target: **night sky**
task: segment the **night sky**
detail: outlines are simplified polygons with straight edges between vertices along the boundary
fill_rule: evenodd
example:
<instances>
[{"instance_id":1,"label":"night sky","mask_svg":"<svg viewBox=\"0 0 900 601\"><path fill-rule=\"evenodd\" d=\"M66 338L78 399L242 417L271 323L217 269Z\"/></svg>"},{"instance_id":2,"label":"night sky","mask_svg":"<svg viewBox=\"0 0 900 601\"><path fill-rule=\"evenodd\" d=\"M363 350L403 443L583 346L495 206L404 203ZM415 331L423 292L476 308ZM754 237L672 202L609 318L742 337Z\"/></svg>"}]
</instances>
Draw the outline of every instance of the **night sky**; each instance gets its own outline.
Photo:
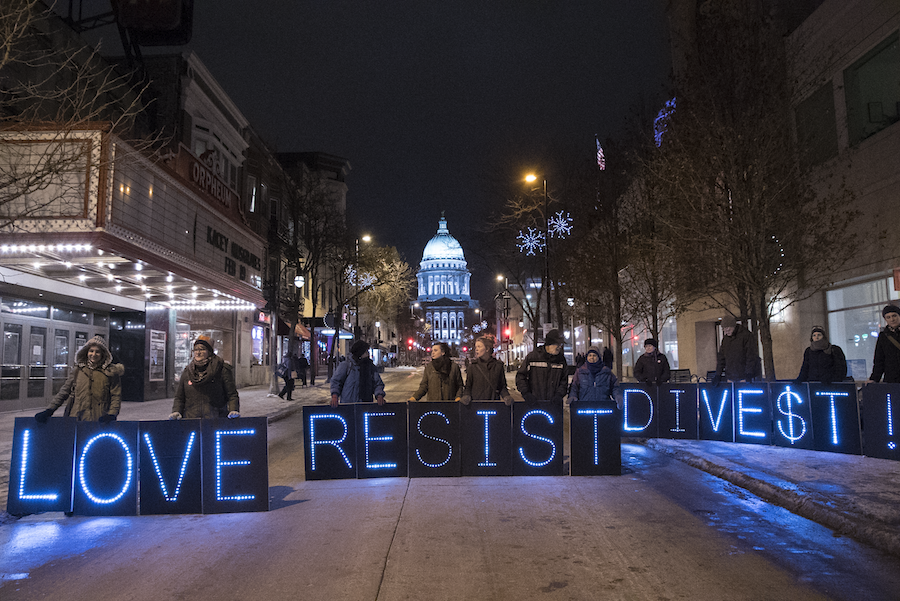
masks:
<instances>
[{"instance_id":1,"label":"night sky","mask_svg":"<svg viewBox=\"0 0 900 601\"><path fill-rule=\"evenodd\" d=\"M563 144L595 153L594 134L603 140L619 131L633 107L665 86L668 69L668 48L661 0L559 0L363 1L195 0L193 39L190 45L264 140L276 151L321 151L349 159L352 169L348 177L348 222L353 230L373 234L376 244L396 246L415 269L425 243L434 235L441 210L445 210L451 232L466 247L487 215L505 201L492 191L491 178L522 178L524 157L540 157L543 148ZM475 297L490 278L468 257Z\"/></svg>"}]
</instances>

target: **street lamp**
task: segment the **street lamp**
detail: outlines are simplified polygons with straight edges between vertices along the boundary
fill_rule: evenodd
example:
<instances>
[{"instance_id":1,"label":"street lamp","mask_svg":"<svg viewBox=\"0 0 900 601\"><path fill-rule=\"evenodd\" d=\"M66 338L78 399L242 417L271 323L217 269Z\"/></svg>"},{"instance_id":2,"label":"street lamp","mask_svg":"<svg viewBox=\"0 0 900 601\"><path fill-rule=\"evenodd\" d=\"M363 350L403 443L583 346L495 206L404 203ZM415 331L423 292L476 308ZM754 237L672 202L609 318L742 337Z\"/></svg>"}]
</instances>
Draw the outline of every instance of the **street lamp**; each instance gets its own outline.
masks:
<instances>
[{"instance_id":1,"label":"street lamp","mask_svg":"<svg viewBox=\"0 0 900 601\"><path fill-rule=\"evenodd\" d=\"M358 339L359 333L359 293L360 295L359 282L360 277L359 270L359 254L360 240L367 243L371 241L371 236L366 235L356 238L355 251L355 271L354 276L356 293L355 296L356 311L354 333L354 337Z\"/></svg>"},{"instance_id":2,"label":"street lamp","mask_svg":"<svg viewBox=\"0 0 900 601\"><path fill-rule=\"evenodd\" d=\"M544 273L546 280L544 284L547 290L547 321L552 325L551 288L549 263L550 243L548 217L548 203L547 182L546 178L542 178L543 186L543 209L544 231L544 241L545 245L544 252L545 261L544 268ZM529 174L525 176L525 181L529 183L534 183L539 178L534 174Z\"/></svg>"},{"instance_id":3,"label":"street lamp","mask_svg":"<svg viewBox=\"0 0 900 601\"><path fill-rule=\"evenodd\" d=\"M574 364L576 353L576 344L575 321L575 312L574 307L575 303L575 299L571 297L567 298L567 303L571 310L571 336L572 358Z\"/></svg>"}]
</instances>

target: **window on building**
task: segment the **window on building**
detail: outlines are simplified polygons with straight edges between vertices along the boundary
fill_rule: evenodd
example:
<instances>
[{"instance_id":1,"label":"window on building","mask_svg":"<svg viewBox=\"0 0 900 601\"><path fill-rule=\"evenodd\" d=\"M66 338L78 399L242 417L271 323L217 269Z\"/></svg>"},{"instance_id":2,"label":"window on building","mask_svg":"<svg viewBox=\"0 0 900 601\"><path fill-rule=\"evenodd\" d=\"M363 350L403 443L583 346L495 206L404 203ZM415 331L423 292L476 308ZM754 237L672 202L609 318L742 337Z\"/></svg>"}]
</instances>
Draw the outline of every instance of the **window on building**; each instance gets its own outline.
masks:
<instances>
[{"instance_id":1,"label":"window on building","mask_svg":"<svg viewBox=\"0 0 900 601\"><path fill-rule=\"evenodd\" d=\"M826 303L828 314L828 336L831 343L840 346L844 352L848 363L848 374L857 380L866 380L871 372L876 340L883 323L881 311L885 305L900 298L900 294L893 290L893 278L881 278L876 280L833 289L826 292Z\"/></svg>"},{"instance_id":2,"label":"window on building","mask_svg":"<svg viewBox=\"0 0 900 601\"><path fill-rule=\"evenodd\" d=\"M257 180L255 176L248 176L248 205L250 213L255 213L257 210Z\"/></svg>"},{"instance_id":3,"label":"window on building","mask_svg":"<svg viewBox=\"0 0 900 601\"><path fill-rule=\"evenodd\" d=\"M810 167L819 164L838 155L837 126L835 116L834 96L832 82L828 81L795 108L798 145L801 163L806 167Z\"/></svg>"},{"instance_id":4,"label":"window on building","mask_svg":"<svg viewBox=\"0 0 900 601\"><path fill-rule=\"evenodd\" d=\"M900 49L900 36L896 32L844 71L844 76L850 143L855 144L882 130L900 119Z\"/></svg>"}]
</instances>

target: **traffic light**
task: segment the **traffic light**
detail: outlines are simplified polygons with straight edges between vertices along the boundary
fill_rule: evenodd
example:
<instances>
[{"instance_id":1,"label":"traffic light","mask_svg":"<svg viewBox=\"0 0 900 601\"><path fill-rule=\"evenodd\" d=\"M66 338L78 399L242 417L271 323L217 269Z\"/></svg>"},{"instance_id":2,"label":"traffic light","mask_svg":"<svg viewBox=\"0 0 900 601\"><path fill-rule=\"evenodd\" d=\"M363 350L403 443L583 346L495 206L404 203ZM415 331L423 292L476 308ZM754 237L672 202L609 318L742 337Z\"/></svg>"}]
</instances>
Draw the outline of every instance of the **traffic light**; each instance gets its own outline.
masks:
<instances>
[{"instance_id":1,"label":"traffic light","mask_svg":"<svg viewBox=\"0 0 900 601\"><path fill-rule=\"evenodd\" d=\"M511 336L511 330L510 328L506 328L504 331L504 335L508 340Z\"/></svg>"}]
</instances>

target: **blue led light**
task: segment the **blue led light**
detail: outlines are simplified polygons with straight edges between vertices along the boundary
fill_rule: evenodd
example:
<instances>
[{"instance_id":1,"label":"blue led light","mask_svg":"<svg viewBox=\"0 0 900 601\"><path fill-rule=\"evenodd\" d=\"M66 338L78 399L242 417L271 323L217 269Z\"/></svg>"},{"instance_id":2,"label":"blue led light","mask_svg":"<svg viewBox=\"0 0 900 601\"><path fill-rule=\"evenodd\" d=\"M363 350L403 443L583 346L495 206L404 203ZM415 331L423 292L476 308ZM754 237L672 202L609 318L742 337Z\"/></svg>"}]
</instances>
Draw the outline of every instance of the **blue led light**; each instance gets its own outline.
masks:
<instances>
[{"instance_id":1,"label":"blue led light","mask_svg":"<svg viewBox=\"0 0 900 601\"><path fill-rule=\"evenodd\" d=\"M243 429L237 430L215 431L215 438L216 470L216 501L241 501L254 500L256 495L242 495L222 496L222 467L247 465L251 464L249 460L222 461L222 437L227 436L246 436L255 434L255 429Z\"/></svg>"},{"instance_id":2,"label":"blue led light","mask_svg":"<svg viewBox=\"0 0 900 601\"><path fill-rule=\"evenodd\" d=\"M115 433L101 433L88 440L82 451L81 457L78 468L79 481L83 491L88 498L95 503L100 504L109 504L117 502L126 493L130 486L132 476L133 456L124 439L119 435ZM113 497L104 499L96 496L89 490L85 474L85 466L88 453L93 444L103 438L110 438L120 443L125 452L126 462L127 465L125 482L121 491Z\"/></svg>"},{"instance_id":3,"label":"blue led light","mask_svg":"<svg viewBox=\"0 0 900 601\"><path fill-rule=\"evenodd\" d=\"M522 447L519 448L519 453L522 459L529 465L535 467L541 467L550 463L555 456L556 446L554 442L550 439L529 433L525 428L525 422L531 415L538 414L545 416L551 425L554 423L552 416L547 411L535 409L527 412L522 418L520 425L522 433L535 439L546 442L551 445L551 452L549 458L542 462L534 462L526 458Z\"/></svg>"},{"instance_id":4,"label":"blue led light","mask_svg":"<svg viewBox=\"0 0 900 601\"><path fill-rule=\"evenodd\" d=\"M593 415L594 435L593 441L594 459L594 465L599 465L599 424L598 415L605 414L611 414L614 412L610 409L579 409L575 412L580 415Z\"/></svg>"},{"instance_id":5,"label":"blue led light","mask_svg":"<svg viewBox=\"0 0 900 601\"><path fill-rule=\"evenodd\" d=\"M749 413L760 414L764 411L759 407L753 407L745 408L743 405L743 395L761 395L765 392L760 389L740 389L738 392L738 410L739 432L742 436L746 436L762 438L766 436L766 432L756 431L744 431L744 413Z\"/></svg>"},{"instance_id":6,"label":"blue led light","mask_svg":"<svg viewBox=\"0 0 900 601\"><path fill-rule=\"evenodd\" d=\"M417 423L417 429L420 435L426 438L446 444L448 448L448 453L446 459L440 463L434 464L430 464L423 460L420 454L420 450L416 448L416 455L420 462L427 467L432 468L438 468L444 466L449 462L452 455L452 447L449 442L442 439L425 434L421 428L422 422L426 416L433 415L441 416L448 426L450 422L446 415L438 411L429 411L421 415Z\"/></svg>"},{"instance_id":7,"label":"blue led light","mask_svg":"<svg viewBox=\"0 0 900 601\"><path fill-rule=\"evenodd\" d=\"M674 393L675 397L675 405L676 403L675 413L676 421L675 428L671 429L670 428L670 432L685 432L686 430L680 427L680 394L684 393L687 391L678 389L679 390L674 389L669 392Z\"/></svg>"},{"instance_id":8,"label":"blue led light","mask_svg":"<svg viewBox=\"0 0 900 601\"><path fill-rule=\"evenodd\" d=\"M801 416L792 412L792 405L793 399L796 399L798 405L803 403L802 398L798 393L792 391L788 385L776 400L776 406L781 413L787 417L788 427L788 432L785 432L783 423L780 419L778 422L778 428L783 437L789 440L792 445L803 437L807 430L806 423ZM800 434L795 436L794 422L794 418L799 419L801 429ZM786 409L782 409L781 403L783 399L786 405Z\"/></svg>"},{"instance_id":9,"label":"blue led light","mask_svg":"<svg viewBox=\"0 0 900 601\"><path fill-rule=\"evenodd\" d=\"M484 461L478 464L479 467L496 467L497 464L489 461L489 430L488 421L490 416L498 414L496 410L479 410L475 413L484 416L484 445L485 457Z\"/></svg>"},{"instance_id":10,"label":"blue led light","mask_svg":"<svg viewBox=\"0 0 900 601\"><path fill-rule=\"evenodd\" d=\"M365 413L363 418L364 428L364 435L366 462L367 469L392 469L397 467L397 463L387 463L371 464L369 457L369 441L392 441L394 436L388 435L377 437L369 437L369 418L374 417L393 416L395 413L383 412L378 413Z\"/></svg>"},{"instance_id":11,"label":"blue led light","mask_svg":"<svg viewBox=\"0 0 900 601\"><path fill-rule=\"evenodd\" d=\"M310 440L311 468L312 472L316 470L316 446L326 444L333 445L339 452L343 458L348 468L352 469L351 461L340 445L345 441L348 434L349 429L347 421L340 414L318 414L310 416L310 432L309 436ZM319 419L338 419L343 425L343 432L341 438L336 440L316 440L315 435L315 422Z\"/></svg>"},{"instance_id":12,"label":"blue led light","mask_svg":"<svg viewBox=\"0 0 900 601\"><path fill-rule=\"evenodd\" d=\"M713 431L717 433L721 424L721 419L724 413L724 408L727 401L728 389L723 390L723 393L719 408L718 415L713 422L713 415L706 389L702 390L702 394L708 413Z\"/></svg>"},{"instance_id":13,"label":"blue led light","mask_svg":"<svg viewBox=\"0 0 900 601\"><path fill-rule=\"evenodd\" d=\"M189 457L192 450L194 441L196 436L196 432L192 431L186 444L186 448L174 493L170 496L164 480L158 460L148 432L144 432L144 439L147 445L155 471L159 481L162 493L166 501L171 502L176 502L183 482L184 475L188 466Z\"/></svg>"},{"instance_id":14,"label":"blue led light","mask_svg":"<svg viewBox=\"0 0 900 601\"><path fill-rule=\"evenodd\" d=\"M848 397L849 393L845 392L829 391L817 391L815 396L827 396L830 400L830 409L832 432L832 444L837 445L839 444L837 422L835 398L837 396L844 397Z\"/></svg>"},{"instance_id":15,"label":"blue led light","mask_svg":"<svg viewBox=\"0 0 900 601\"><path fill-rule=\"evenodd\" d=\"M24 430L23 435L23 443L21 465L20 470L19 493L19 499L28 500L56 500L59 494L25 494L25 484L27 469L27 460L29 449L30 430Z\"/></svg>"},{"instance_id":16,"label":"blue led light","mask_svg":"<svg viewBox=\"0 0 900 601\"><path fill-rule=\"evenodd\" d=\"M653 404L652 399L647 392L639 389L626 389L624 393L624 430L629 431L641 431L647 428L653 420ZM639 427L633 426L629 426L628 421L629 393L639 393L643 395L647 398L650 409L649 416L647 423Z\"/></svg>"},{"instance_id":17,"label":"blue led light","mask_svg":"<svg viewBox=\"0 0 900 601\"><path fill-rule=\"evenodd\" d=\"M892 414L891 399L890 394L887 394L887 414L888 436L893 436L893 429ZM890 441L887 445L890 450L896 449L896 442Z\"/></svg>"}]
</instances>

